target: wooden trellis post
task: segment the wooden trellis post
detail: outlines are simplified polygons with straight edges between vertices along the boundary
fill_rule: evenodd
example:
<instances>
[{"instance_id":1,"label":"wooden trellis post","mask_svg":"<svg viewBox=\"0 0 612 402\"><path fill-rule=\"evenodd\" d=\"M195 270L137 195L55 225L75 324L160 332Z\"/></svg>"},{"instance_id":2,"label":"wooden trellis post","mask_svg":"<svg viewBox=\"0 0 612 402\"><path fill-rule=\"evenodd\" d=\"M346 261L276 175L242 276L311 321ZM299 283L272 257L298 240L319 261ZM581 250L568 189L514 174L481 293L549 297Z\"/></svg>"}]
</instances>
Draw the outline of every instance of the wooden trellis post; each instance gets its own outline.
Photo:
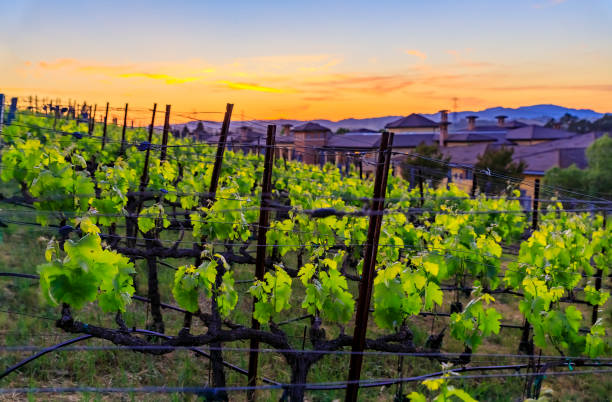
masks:
<instances>
[{"instance_id":1,"label":"wooden trellis post","mask_svg":"<svg viewBox=\"0 0 612 402\"><path fill-rule=\"evenodd\" d=\"M386 191L393 139L393 133L383 131L376 168L373 199L368 231L368 236L365 246L364 260L362 274L359 286L359 295L355 320L356 324L353 337L352 352L350 362L346 398L346 402L353 402L357 401L360 377L363 360L363 352L365 348L366 335L375 269L376 259L384 208L384 202Z\"/></svg>"},{"instance_id":2,"label":"wooden trellis post","mask_svg":"<svg viewBox=\"0 0 612 402\"><path fill-rule=\"evenodd\" d=\"M264 169L262 181L262 189L256 255L256 265L255 276L257 280L263 280L265 272L265 264L267 244L266 239L267 229L269 225L269 202L271 190L271 182L272 172L274 165L274 152L276 125L268 125L264 162ZM252 338L250 342L250 347L248 373L248 387L255 387L257 382L258 360L258 352L259 344L258 340ZM251 401L255 401L255 393L253 389L247 390L247 400ZM260 324L253 316L252 323L252 329L260 329Z\"/></svg>"}]
</instances>

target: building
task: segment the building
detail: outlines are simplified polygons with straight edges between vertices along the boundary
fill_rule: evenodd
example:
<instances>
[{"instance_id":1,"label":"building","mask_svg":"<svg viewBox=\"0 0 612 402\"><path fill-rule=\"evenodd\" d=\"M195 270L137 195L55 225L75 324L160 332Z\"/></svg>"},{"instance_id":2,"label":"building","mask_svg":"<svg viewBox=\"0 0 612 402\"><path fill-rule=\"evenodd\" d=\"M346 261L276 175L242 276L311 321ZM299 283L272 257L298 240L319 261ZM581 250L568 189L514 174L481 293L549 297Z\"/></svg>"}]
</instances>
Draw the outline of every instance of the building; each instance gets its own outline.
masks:
<instances>
[{"instance_id":1,"label":"building","mask_svg":"<svg viewBox=\"0 0 612 402\"><path fill-rule=\"evenodd\" d=\"M505 136L508 141L513 142L518 145L534 145L539 143L569 138L576 134L559 129L548 128L534 125L529 125L508 131Z\"/></svg>"},{"instance_id":2,"label":"building","mask_svg":"<svg viewBox=\"0 0 612 402\"><path fill-rule=\"evenodd\" d=\"M513 160L517 161L523 161L526 165L523 175L523 180L519 186L522 196L533 197L535 179L542 179L547 170L555 167L566 168L573 164L582 169L587 167L586 150L594 141L603 135L602 133L589 133L587 134L574 134L569 137L547 141L545 140L533 145L518 145L509 146L513 151ZM451 180L462 190L467 191L471 189L473 177L473 166L478 162L478 157L484 154L488 149L500 148L501 144L482 142L461 147L446 147L441 149L442 153L450 159Z\"/></svg>"},{"instance_id":3,"label":"building","mask_svg":"<svg viewBox=\"0 0 612 402\"><path fill-rule=\"evenodd\" d=\"M296 159L305 163L312 164L320 164L324 156L323 149L331 136L331 130L317 123L309 122L295 127L291 130L294 136L294 147Z\"/></svg>"},{"instance_id":4,"label":"building","mask_svg":"<svg viewBox=\"0 0 612 402\"><path fill-rule=\"evenodd\" d=\"M440 124L421 115L414 113L387 124L385 127L386 130L395 134L408 133L431 133L433 134L438 132Z\"/></svg>"}]
</instances>

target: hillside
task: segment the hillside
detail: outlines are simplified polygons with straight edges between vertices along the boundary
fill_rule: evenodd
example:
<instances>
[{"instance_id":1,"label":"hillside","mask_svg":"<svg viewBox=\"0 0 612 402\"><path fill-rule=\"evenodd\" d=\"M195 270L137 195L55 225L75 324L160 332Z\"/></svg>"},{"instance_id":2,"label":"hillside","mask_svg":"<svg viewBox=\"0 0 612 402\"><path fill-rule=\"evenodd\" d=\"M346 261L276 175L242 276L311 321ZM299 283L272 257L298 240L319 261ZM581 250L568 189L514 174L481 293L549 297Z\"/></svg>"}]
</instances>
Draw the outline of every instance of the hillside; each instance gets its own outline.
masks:
<instances>
[{"instance_id":1,"label":"hillside","mask_svg":"<svg viewBox=\"0 0 612 402\"><path fill-rule=\"evenodd\" d=\"M450 114L450 120L460 127L464 125L462 122L466 116L473 115L479 116L479 122L494 121L496 116L505 115L511 120L515 119L524 121L530 124L543 124L552 118L557 119L567 113L578 117L582 119L593 120L600 118L604 115L589 109L577 109L549 104L542 104L513 108L495 107L477 111L463 111ZM395 120L401 116L382 116L370 118L350 118L334 121L323 119L311 120L327 127L334 131L340 128L354 129L365 128L377 130L383 128L386 124ZM247 125L258 131L263 131L265 124L275 124L281 126L285 124L297 125L306 122L302 120L277 119L268 121L256 120L247 120L243 121L237 120L232 121L231 130L243 125ZM208 130L216 131L220 129L220 122L210 121L201 121ZM423 115L435 121L439 121L439 113ZM189 129L193 130L198 122L194 121L187 123ZM182 123L174 127L183 127ZM407 115L414 111L406 111Z\"/></svg>"}]
</instances>

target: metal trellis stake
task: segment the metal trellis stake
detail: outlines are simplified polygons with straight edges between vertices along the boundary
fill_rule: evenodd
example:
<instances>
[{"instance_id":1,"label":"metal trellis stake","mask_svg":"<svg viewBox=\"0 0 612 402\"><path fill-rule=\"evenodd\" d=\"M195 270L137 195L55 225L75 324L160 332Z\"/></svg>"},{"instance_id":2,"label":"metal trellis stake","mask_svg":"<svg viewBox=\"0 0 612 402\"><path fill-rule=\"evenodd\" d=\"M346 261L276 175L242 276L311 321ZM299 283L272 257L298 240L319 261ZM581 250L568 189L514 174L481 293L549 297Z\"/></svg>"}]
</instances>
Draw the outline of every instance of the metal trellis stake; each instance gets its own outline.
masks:
<instances>
[{"instance_id":1,"label":"metal trellis stake","mask_svg":"<svg viewBox=\"0 0 612 402\"><path fill-rule=\"evenodd\" d=\"M419 177L418 179L420 198L420 207L422 208L424 204L424 190L423 177L423 173L422 169L419 169L418 173Z\"/></svg>"},{"instance_id":2,"label":"metal trellis stake","mask_svg":"<svg viewBox=\"0 0 612 402\"><path fill-rule=\"evenodd\" d=\"M0 94L0 135L1 135L3 130L4 116L4 106L5 98L4 94Z\"/></svg>"},{"instance_id":3,"label":"metal trellis stake","mask_svg":"<svg viewBox=\"0 0 612 402\"><path fill-rule=\"evenodd\" d=\"M120 155L123 155L125 151L126 141L126 133L127 123L128 107L128 103L126 103L125 107L123 124L122 133L122 137L120 151Z\"/></svg>"},{"instance_id":4,"label":"metal trellis stake","mask_svg":"<svg viewBox=\"0 0 612 402\"><path fill-rule=\"evenodd\" d=\"M107 101L106 106L106 110L104 120L103 131L103 135L101 149L104 150L107 136L107 124L109 108L109 104Z\"/></svg>"},{"instance_id":5,"label":"metal trellis stake","mask_svg":"<svg viewBox=\"0 0 612 402\"><path fill-rule=\"evenodd\" d=\"M165 118L163 131L162 138L162 144L160 160L162 161L166 161L167 151L168 136L169 128L169 119L170 115L171 105L166 105Z\"/></svg>"},{"instance_id":6,"label":"metal trellis stake","mask_svg":"<svg viewBox=\"0 0 612 402\"><path fill-rule=\"evenodd\" d=\"M93 108L93 112L90 113L90 119L89 130L88 134L90 135L94 134L93 133L95 122L95 116L97 109L97 103Z\"/></svg>"},{"instance_id":7,"label":"metal trellis stake","mask_svg":"<svg viewBox=\"0 0 612 402\"><path fill-rule=\"evenodd\" d=\"M595 289L599 292L602 286L602 278L603 272L601 269L597 269L595 276ZM600 306L594 304L592 311L591 322L594 326L598 318L598 310ZM607 211L604 209L602 212L603 219L603 223L602 225L604 230L606 229L607 219ZM606 251L607 250L602 250L602 253Z\"/></svg>"},{"instance_id":8,"label":"metal trellis stake","mask_svg":"<svg viewBox=\"0 0 612 402\"><path fill-rule=\"evenodd\" d=\"M264 169L262 181L262 189L257 243L256 260L256 269L255 276L257 280L263 280L265 272L266 246L266 239L267 229L269 225L269 218L270 212L268 206L268 202L270 198L272 172L274 165L274 153L276 125L268 125L264 162ZM256 386L258 363L258 352L259 344L258 340L252 338L250 342L250 347L248 371L248 386L252 387ZM253 388L247 392L247 401L255 401L255 394ZM252 329L260 329L260 323L254 318L252 318Z\"/></svg>"},{"instance_id":9,"label":"metal trellis stake","mask_svg":"<svg viewBox=\"0 0 612 402\"><path fill-rule=\"evenodd\" d=\"M145 159L142 173L141 178L139 190L141 193L144 192L148 179L148 170L150 154L151 145L153 134L153 130L157 105L156 102L153 107L151 125L149 126L148 141L148 146L146 150Z\"/></svg>"},{"instance_id":10,"label":"metal trellis stake","mask_svg":"<svg viewBox=\"0 0 612 402\"><path fill-rule=\"evenodd\" d=\"M378 156L374 186L374 192L368 231L368 236L365 246L363 269L359 287L359 296L355 320L356 324L353 337L352 352L350 360L347 390L345 400L349 402L357 401L360 377L363 360L363 352L365 344L370 302L371 298L377 251L384 208L384 200L386 193L387 180L391 156L391 151L393 140L393 133L383 132Z\"/></svg>"},{"instance_id":11,"label":"metal trellis stake","mask_svg":"<svg viewBox=\"0 0 612 402\"><path fill-rule=\"evenodd\" d=\"M476 193L477 185L478 184L477 181L476 169L473 169L472 172L473 177L472 180L472 184L470 194L471 198L474 198Z\"/></svg>"},{"instance_id":12,"label":"metal trellis stake","mask_svg":"<svg viewBox=\"0 0 612 402\"><path fill-rule=\"evenodd\" d=\"M534 231L537 229L538 223L538 214L539 204L540 184L540 180L535 178L534 195L533 204L532 208L533 212L532 219L532 228Z\"/></svg>"},{"instance_id":13,"label":"metal trellis stake","mask_svg":"<svg viewBox=\"0 0 612 402\"><path fill-rule=\"evenodd\" d=\"M211 177L209 193L209 199L214 200L216 192L221 171L221 167L226 144L227 140L233 107L235 105L227 103L226 110L218 144L217 149L215 160L213 167L213 171Z\"/></svg>"}]
</instances>

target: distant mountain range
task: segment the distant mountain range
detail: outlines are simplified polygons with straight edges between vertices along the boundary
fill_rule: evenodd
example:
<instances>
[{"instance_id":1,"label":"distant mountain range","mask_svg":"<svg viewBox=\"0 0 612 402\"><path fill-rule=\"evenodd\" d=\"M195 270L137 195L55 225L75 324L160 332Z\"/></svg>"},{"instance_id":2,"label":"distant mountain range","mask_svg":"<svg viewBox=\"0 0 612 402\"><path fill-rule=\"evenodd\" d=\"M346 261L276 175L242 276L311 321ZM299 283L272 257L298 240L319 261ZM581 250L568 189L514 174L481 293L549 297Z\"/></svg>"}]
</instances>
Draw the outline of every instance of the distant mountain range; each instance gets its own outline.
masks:
<instances>
[{"instance_id":1,"label":"distant mountain range","mask_svg":"<svg viewBox=\"0 0 612 402\"><path fill-rule=\"evenodd\" d=\"M576 116L581 119L595 120L603 116L602 112L598 113L590 109L574 109L551 104L540 104L515 108L494 107L479 111L463 111L449 114L449 119L453 125L451 129L463 128L466 124L465 117L471 115L477 115L479 119L476 124L486 124L495 121L495 116L504 115L510 120L519 120L529 124L544 124L551 118L557 119L567 113ZM363 128L378 130L391 122L403 116L384 116L380 117L359 119L351 118L335 121L320 119L311 120L335 131L342 127L351 130ZM284 124L298 125L307 121L279 119L267 121L260 120L232 121L230 128L232 130L244 125L252 127L256 131L265 131L266 124L275 124L280 126ZM207 130L214 131L220 130L221 123L212 121L201 121ZM422 115L436 121L440 119L439 113ZM198 121L186 123L191 131L197 126ZM181 128L184 124L174 126Z\"/></svg>"}]
</instances>

